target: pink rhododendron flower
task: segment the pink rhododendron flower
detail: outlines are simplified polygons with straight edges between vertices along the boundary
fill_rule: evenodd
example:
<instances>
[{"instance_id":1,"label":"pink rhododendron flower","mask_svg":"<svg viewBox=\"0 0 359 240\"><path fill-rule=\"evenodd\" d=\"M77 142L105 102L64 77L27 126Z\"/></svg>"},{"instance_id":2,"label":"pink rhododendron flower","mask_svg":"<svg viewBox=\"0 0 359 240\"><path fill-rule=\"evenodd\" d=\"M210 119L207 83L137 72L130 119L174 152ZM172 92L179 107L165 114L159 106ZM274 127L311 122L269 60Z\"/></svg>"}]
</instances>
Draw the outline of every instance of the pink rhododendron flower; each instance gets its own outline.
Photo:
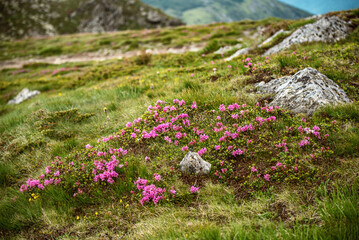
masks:
<instances>
[{"instance_id":1,"label":"pink rhododendron flower","mask_svg":"<svg viewBox=\"0 0 359 240\"><path fill-rule=\"evenodd\" d=\"M270 176L268 175L270 174L266 174L265 176L264 174L264 179L268 181L269 181Z\"/></svg>"},{"instance_id":2,"label":"pink rhododendron flower","mask_svg":"<svg viewBox=\"0 0 359 240\"><path fill-rule=\"evenodd\" d=\"M222 112L226 110L225 105L221 104L223 105L220 105L219 110Z\"/></svg>"},{"instance_id":3,"label":"pink rhododendron flower","mask_svg":"<svg viewBox=\"0 0 359 240\"><path fill-rule=\"evenodd\" d=\"M156 181L160 181L161 180L161 176L157 173L156 174L155 172L154 177Z\"/></svg>"},{"instance_id":4,"label":"pink rhododendron flower","mask_svg":"<svg viewBox=\"0 0 359 240\"><path fill-rule=\"evenodd\" d=\"M208 135L202 134L204 135L200 135L200 142L206 141L209 137Z\"/></svg>"},{"instance_id":5,"label":"pink rhododendron flower","mask_svg":"<svg viewBox=\"0 0 359 240\"><path fill-rule=\"evenodd\" d=\"M183 146L182 149L182 151L187 151L188 150L188 146Z\"/></svg>"},{"instance_id":6,"label":"pink rhododendron flower","mask_svg":"<svg viewBox=\"0 0 359 240\"><path fill-rule=\"evenodd\" d=\"M171 188L170 193L173 197L175 197L176 191L177 190L172 189ZM173 187L172 186L172 188L173 188Z\"/></svg>"},{"instance_id":7,"label":"pink rhododendron flower","mask_svg":"<svg viewBox=\"0 0 359 240\"><path fill-rule=\"evenodd\" d=\"M198 192L199 190L199 188L197 187L191 186L190 190L191 194L192 192L193 194Z\"/></svg>"},{"instance_id":8,"label":"pink rhododendron flower","mask_svg":"<svg viewBox=\"0 0 359 240\"><path fill-rule=\"evenodd\" d=\"M207 152L207 148L204 148L200 150L199 149L198 153L201 157L203 154Z\"/></svg>"}]
</instances>

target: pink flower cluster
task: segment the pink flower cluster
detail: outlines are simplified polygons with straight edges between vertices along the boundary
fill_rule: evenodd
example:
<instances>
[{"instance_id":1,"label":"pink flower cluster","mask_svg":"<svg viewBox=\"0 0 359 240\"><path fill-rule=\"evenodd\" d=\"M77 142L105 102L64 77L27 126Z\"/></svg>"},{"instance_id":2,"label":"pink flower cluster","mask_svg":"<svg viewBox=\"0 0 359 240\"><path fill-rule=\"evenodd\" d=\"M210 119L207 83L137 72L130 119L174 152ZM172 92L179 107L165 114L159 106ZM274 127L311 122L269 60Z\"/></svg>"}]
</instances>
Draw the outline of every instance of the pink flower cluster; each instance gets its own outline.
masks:
<instances>
[{"instance_id":1,"label":"pink flower cluster","mask_svg":"<svg viewBox=\"0 0 359 240\"><path fill-rule=\"evenodd\" d=\"M197 193L199 190L199 188L197 187L191 186L190 191L192 194Z\"/></svg>"},{"instance_id":2,"label":"pink flower cluster","mask_svg":"<svg viewBox=\"0 0 359 240\"><path fill-rule=\"evenodd\" d=\"M201 157L202 156L207 152L207 148L203 148L199 150L198 153Z\"/></svg>"},{"instance_id":3,"label":"pink flower cluster","mask_svg":"<svg viewBox=\"0 0 359 240\"><path fill-rule=\"evenodd\" d=\"M30 189L38 187L39 189L43 190L44 188L43 184L40 183L40 180L36 180L31 178L29 178L26 183L26 184L21 185L20 190L20 192L28 191Z\"/></svg>"},{"instance_id":4,"label":"pink flower cluster","mask_svg":"<svg viewBox=\"0 0 359 240\"><path fill-rule=\"evenodd\" d=\"M310 138L309 137L305 137L305 139L299 142L301 143L298 144L300 148L301 147L308 145L310 142L309 143Z\"/></svg>"},{"instance_id":5,"label":"pink flower cluster","mask_svg":"<svg viewBox=\"0 0 359 240\"><path fill-rule=\"evenodd\" d=\"M244 152L240 149L236 149L238 150L234 150L232 153L233 156L242 155L243 153Z\"/></svg>"},{"instance_id":6,"label":"pink flower cluster","mask_svg":"<svg viewBox=\"0 0 359 240\"><path fill-rule=\"evenodd\" d=\"M288 152L287 143L286 144L286 139L285 139L282 141L283 142L275 145L278 149L279 148L283 147L285 152Z\"/></svg>"},{"instance_id":7,"label":"pink flower cluster","mask_svg":"<svg viewBox=\"0 0 359 240\"><path fill-rule=\"evenodd\" d=\"M134 182L138 190L142 190L142 198L140 201L141 205L144 205L145 202L150 202L152 199L152 203L157 204L160 200L165 199L164 192L165 194L166 190L165 188L157 188L154 184L148 185L147 186L148 180L139 178L138 180Z\"/></svg>"},{"instance_id":8,"label":"pink flower cluster","mask_svg":"<svg viewBox=\"0 0 359 240\"><path fill-rule=\"evenodd\" d=\"M52 73L52 75L55 75L61 72L67 72L77 70L79 69L77 67L73 67L71 68L65 68L55 69Z\"/></svg>"}]
</instances>

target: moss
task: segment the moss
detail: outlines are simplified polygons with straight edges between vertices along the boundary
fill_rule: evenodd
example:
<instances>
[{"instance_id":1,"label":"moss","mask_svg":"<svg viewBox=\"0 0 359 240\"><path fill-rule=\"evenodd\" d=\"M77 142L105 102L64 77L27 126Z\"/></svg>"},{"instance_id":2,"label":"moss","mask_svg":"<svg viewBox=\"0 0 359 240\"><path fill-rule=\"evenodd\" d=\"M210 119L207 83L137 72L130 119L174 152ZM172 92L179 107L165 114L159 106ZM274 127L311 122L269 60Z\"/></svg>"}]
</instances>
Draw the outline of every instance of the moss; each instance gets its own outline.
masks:
<instances>
[{"instance_id":1,"label":"moss","mask_svg":"<svg viewBox=\"0 0 359 240\"><path fill-rule=\"evenodd\" d=\"M63 52L61 47L46 47L44 48L39 51L39 55L41 56L45 56L58 55L62 53Z\"/></svg>"}]
</instances>

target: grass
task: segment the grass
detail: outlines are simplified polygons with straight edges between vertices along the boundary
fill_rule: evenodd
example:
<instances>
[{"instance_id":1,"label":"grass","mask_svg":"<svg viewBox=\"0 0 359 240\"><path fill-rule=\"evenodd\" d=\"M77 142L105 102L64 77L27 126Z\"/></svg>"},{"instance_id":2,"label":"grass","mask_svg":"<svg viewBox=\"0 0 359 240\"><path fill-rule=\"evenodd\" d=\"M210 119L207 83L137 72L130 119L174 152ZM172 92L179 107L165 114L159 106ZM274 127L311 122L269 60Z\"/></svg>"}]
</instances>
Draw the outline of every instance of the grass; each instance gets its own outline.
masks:
<instances>
[{"instance_id":1,"label":"grass","mask_svg":"<svg viewBox=\"0 0 359 240\"><path fill-rule=\"evenodd\" d=\"M200 52L179 54L145 55L119 60L55 65L47 64L32 64L23 67L22 71L4 68L0 73L0 193L0 235L5 239L44 239L48 238L71 239L86 238L165 239L354 239L358 234L358 184L357 180L359 143L358 100L358 36L356 30L347 39L334 44L314 43L295 46L268 59L253 53L227 62L221 61L231 53L219 56L212 53L217 47L234 40L242 31L257 27L262 21L244 21L242 25L233 23L223 24L223 28L216 30L222 24L143 31L133 31L95 35L88 34L76 35L77 47L70 49L64 46L62 54L85 52L95 49L81 44L91 39L99 46L108 46L109 39L123 41L124 34L137 35L139 46L155 37L162 37L167 44L189 43L190 39L200 42L203 37L209 41L205 56ZM323 108L312 117L291 114L277 109L270 113L255 106L258 101L263 105L268 98L254 94L252 84L295 73L306 67L316 68L341 86L353 103ZM187 113L191 126L187 127L178 122L189 137L178 139L180 145L168 144L163 137L152 139L132 138L131 133L140 134L158 125L148 110L149 105L154 106L158 98L178 108L178 113ZM118 175L113 184L93 181L92 167L96 156L91 155L92 150L105 151L120 147L129 151L118 159L122 167L115 168ZM206 148L203 158L212 164L212 172L204 177L181 173L177 167L185 153L180 149L193 139L199 142L192 146L195 151ZM71 40L74 36L61 36L53 43L48 39L1 43L9 54L1 59L21 56L29 57L35 52L27 44L43 49L56 49L56 44ZM275 116L276 120L256 127L256 131L248 131L232 142L217 142L223 133L216 133L211 130L221 120L232 132L233 124L248 125L258 116L265 117ZM157 187L166 188L165 198L156 205L150 203L140 204L142 194L133 183L140 177L148 180ZM35 189L22 193L18 190L29 178L38 179L45 171L46 166L51 166L51 174L60 171L62 180L57 186L50 184L42 191ZM322 139L311 136L311 145L300 148L297 143L304 137L289 128L320 126ZM41 90L41 94L16 106L5 104L24 87ZM219 112L222 103L227 107L235 102L248 105L238 110ZM249 153L234 157L228 148L231 143L236 148L247 149ZM193 129L202 129L210 138L200 143ZM125 125L139 117L148 122L135 123L139 133ZM255 70L246 69L242 60L249 57L256 66ZM230 116L248 108L248 114L236 120ZM278 28L279 20L265 22L268 28ZM285 138L289 151L274 146L282 143ZM192 185L199 187L199 194L192 194L189 190ZM123 137L107 141L105 137L120 135L124 129ZM244 38L243 43L256 46L255 40ZM174 142L176 130L165 132ZM186 102L184 107L172 102L177 98ZM160 116L170 120L169 114L159 110ZM152 178L158 172L163 179L158 182ZM174 199L170 193L172 185L177 192ZM287 166L272 170L278 162ZM259 178L252 170L253 166L261 173ZM270 174L270 182L263 179L264 174ZM197 103L197 110L190 108L193 101ZM217 144L223 147L218 153L214 148ZM111 161L110 156L101 156L104 161ZM88 143L93 149L84 148ZM57 54L50 50L47 55ZM252 146L247 140L254 140Z\"/></svg>"}]
</instances>

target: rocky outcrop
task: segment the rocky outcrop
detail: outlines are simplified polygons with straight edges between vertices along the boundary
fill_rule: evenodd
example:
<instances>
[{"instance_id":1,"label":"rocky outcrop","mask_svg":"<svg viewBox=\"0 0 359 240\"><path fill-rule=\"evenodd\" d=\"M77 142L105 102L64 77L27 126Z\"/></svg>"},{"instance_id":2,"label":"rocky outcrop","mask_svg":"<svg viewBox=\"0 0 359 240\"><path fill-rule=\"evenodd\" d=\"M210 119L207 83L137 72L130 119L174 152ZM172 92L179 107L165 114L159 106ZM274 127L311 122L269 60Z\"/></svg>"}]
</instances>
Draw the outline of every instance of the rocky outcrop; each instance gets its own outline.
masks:
<instances>
[{"instance_id":1,"label":"rocky outcrop","mask_svg":"<svg viewBox=\"0 0 359 240\"><path fill-rule=\"evenodd\" d=\"M229 57L225 59L225 61L229 61L241 55L244 55L248 53L250 49L248 48L244 48L239 50Z\"/></svg>"},{"instance_id":2,"label":"rocky outcrop","mask_svg":"<svg viewBox=\"0 0 359 240\"><path fill-rule=\"evenodd\" d=\"M235 49L241 48L242 45L241 44L237 44L233 46L226 46L222 47L213 53L216 54L223 54L227 52L231 51Z\"/></svg>"},{"instance_id":3,"label":"rocky outcrop","mask_svg":"<svg viewBox=\"0 0 359 240\"><path fill-rule=\"evenodd\" d=\"M156 28L183 25L181 21L164 14L161 10L153 8L143 3L139 0L61 0L13 0L11 1L0 1L0 39L22 38L36 36L48 36L60 34L65 34L81 32L98 32L113 31L129 29Z\"/></svg>"},{"instance_id":4,"label":"rocky outcrop","mask_svg":"<svg viewBox=\"0 0 359 240\"><path fill-rule=\"evenodd\" d=\"M182 160L179 165L181 171L187 172L195 174L207 174L210 172L211 164L203 160L199 154L195 152L189 151Z\"/></svg>"},{"instance_id":5,"label":"rocky outcrop","mask_svg":"<svg viewBox=\"0 0 359 240\"><path fill-rule=\"evenodd\" d=\"M320 19L314 23L305 25L297 30L292 34L277 45L271 48L264 53L264 55L268 55L276 53L288 48L292 45L297 44L308 42L335 42L339 40L344 39L350 32L350 24L340 19L336 15L331 17L324 17Z\"/></svg>"},{"instance_id":6,"label":"rocky outcrop","mask_svg":"<svg viewBox=\"0 0 359 240\"><path fill-rule=\"evenodd\" d=\"M273 101L269 103L269 106L279 106L292 111L295 113L304 113L311 115L322 106L331 105L350 102L350 100L342 89L333 81L315 69L311 68L306 68L291 76L287 76L273 80L267 83L261 82L255 85L258 89L259 93L271 93L275 94Z\"/></svg>"},{"instance_id":7,"label":"rocky outcrop","mask_svg":"<svg viewBox=\"0 0 359 240\"><path fill-rule=\"evenodd\" d=\"M89 1L86 1L75 10L76 16L80 16L80 20L81 22L78 28L78 32L100 32L120 30L126 28L143 28L153 28L182 25L179 20L171 18L163 13L161 11L142 4L140 1L127 2L122 0L93 0Z\"/></svg>"},{"instance_id":8,"label":"rocky outcrop","mask_svg":"<svg viewBox=\"0 0 359 240\"><path fill-rule=\"evenodd\" d=\"M31 91L27 88L24 88L16 97L8 102L8 104L18 104L37 95L40 94L40 91L37 90Z\"/></svg>"},{"instance_id":9,"label":"rocky outcrop","mask_svg":"<svg viewBox=\"0 0 359 240\"><path fill-rule=\"evenodd\" d=\"M290 31L285 31L282 29L280 30L273 35L257 46L257 47L261 47L265 46L273 41L274 38L281 34L288 34L289 32Z\"/></svg>"}]
</instances>

